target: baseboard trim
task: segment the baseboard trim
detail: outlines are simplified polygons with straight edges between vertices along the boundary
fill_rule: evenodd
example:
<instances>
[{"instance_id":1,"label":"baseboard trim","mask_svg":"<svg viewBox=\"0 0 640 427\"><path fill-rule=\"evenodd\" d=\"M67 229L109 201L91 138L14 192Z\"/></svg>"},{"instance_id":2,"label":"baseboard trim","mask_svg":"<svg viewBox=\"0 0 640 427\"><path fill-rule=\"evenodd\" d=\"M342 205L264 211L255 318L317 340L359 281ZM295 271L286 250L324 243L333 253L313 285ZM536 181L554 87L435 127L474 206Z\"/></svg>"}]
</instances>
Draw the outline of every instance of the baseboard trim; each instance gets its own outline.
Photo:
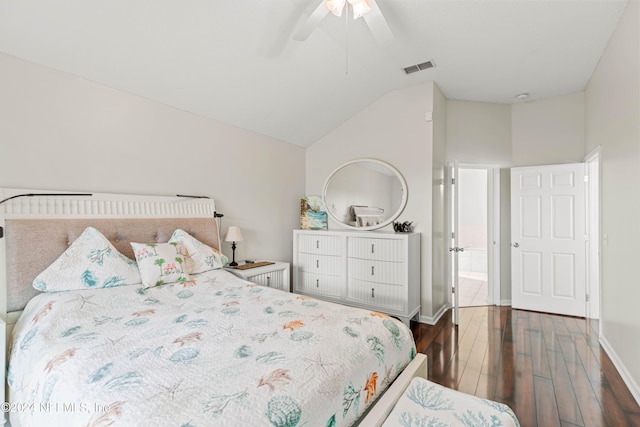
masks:
<instances>
[{"instance_id":1,"label":"baseboard trim","mask_svg":"<svg viewBox=\"0 0 640 427\"><path fill-rule=\"evenodd\" d=\"M640 387L639 385L630 374L626 367L617 354L613 348L606 339L601 334L598 341L607 354L618 371L624 382L626 384L637 403L640 405Z\"/></svg>"},{"instance_id":2,"label":"baseboard trim","mask_svg":"<svg viewBox=\"0 0 640 427\"><path fill-rule=\"evenodd\" d=\"M500 300L499 306L511 306L512 304L512 300Z\"/></svg>"},{"instance_id":3,"label":"baseboard trim","mask_svg":"<svg viewBox=\"0 0 640 427\"><path fill-rule=\"evenodd\" d=\"M441 306L434 316L428 317L430 316L426 316L420 315L419 318L419 322L431 325L435 325L439 320L446 312L448 308L446 304L442 306Z\"/></svg>"}]
</instances>

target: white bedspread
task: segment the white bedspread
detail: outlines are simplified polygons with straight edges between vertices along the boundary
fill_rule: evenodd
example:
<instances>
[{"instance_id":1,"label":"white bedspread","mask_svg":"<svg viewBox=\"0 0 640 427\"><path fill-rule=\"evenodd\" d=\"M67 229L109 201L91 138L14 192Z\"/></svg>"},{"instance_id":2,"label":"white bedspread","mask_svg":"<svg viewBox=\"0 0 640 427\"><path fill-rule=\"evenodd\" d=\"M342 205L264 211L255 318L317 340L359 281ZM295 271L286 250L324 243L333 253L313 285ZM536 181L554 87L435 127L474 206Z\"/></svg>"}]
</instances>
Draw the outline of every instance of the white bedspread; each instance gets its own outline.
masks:
<instances>
[{"instance_id":1,"label":"white bedspread","mask_svg":"<svg viewBox=\"0 0 640 427\"><path fill-rule=\"evenodd\" d=\"M42 294L31 300L14 329L8 378L11 396L11 420L14 426L96 426L111 425L162 426L350 426L416 354L411 332L400 322L381 314L342 306L251 284L220 269L194 276L197 282L186 287L176 284L147 289L136 286Z\"/></svg>"}]
</instances>

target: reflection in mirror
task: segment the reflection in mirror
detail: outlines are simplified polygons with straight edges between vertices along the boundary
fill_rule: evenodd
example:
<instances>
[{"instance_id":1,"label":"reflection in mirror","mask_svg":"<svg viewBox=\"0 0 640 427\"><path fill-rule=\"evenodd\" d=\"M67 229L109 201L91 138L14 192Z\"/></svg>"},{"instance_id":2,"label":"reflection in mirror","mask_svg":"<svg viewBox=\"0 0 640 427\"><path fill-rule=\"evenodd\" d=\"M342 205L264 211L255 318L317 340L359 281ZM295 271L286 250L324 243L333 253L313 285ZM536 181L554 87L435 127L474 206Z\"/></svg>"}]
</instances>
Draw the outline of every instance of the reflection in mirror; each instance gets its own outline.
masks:
<instances>
[{"instance_id":1,"label":"reflection in mirror","mask_svg":"<svg viewBox=\"0 0 640 427\"><path fill-rule=\"evenodd\" d=\"M372 159L359 159L346 163L335 170L326 181L323 193L324 200L327 211L332 219L347 227L351 227L363 230L369 230L383 227L389 224L398 217L406 205L407 195L407 189L405 180L395 168L384 162Z\"/></svg>"}]
</instances>

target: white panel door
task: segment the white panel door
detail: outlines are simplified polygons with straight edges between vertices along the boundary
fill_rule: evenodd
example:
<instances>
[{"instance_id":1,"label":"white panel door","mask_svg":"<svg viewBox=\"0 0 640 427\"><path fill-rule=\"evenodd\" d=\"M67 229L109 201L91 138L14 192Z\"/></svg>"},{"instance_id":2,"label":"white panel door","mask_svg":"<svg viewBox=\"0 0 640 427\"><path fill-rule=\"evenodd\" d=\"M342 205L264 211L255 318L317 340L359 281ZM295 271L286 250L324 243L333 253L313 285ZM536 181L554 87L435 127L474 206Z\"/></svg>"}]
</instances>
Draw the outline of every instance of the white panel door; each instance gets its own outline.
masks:
<instances>
[{"instance_id":1,"label":"white panel door","mask_svg":"<svg viewBox=\"0 0 640 427\"><path fill-rule=\"evenodd\" d=\"M585 192L584 185L585 167L583 163L572 164L511 168L511 210L512 304L513 308L585 317L586 308L585 255Z\"/></svg>"}]
</instances>

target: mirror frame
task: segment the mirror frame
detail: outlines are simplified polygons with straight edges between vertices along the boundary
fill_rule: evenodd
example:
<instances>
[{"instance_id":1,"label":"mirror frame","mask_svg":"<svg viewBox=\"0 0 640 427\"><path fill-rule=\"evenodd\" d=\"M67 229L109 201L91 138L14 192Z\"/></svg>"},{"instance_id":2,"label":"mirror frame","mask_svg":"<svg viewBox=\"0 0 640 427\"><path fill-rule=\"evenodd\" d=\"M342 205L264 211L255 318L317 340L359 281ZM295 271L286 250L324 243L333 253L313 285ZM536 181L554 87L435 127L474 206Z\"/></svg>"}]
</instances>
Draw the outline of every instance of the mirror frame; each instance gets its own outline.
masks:
<instances>
[{"instance_id":1,"label":"mirror frame","mask_svg":"<svg viewBox=\"0 0 640 427\"><path fill-rule=\"evenodd\" d=\"M339 166L329 175L324 184L322 194L322 198L327 213L335 223L349 229L366 231L379 229L388 226L400 216L405 209L408 199L408 187L406 181L400 172L390 164L380 160L369 158L359 158L344 163ZM399 180L401 184L403 192L399 208L386 220L382 223L370 226L359 227L344 223L337 218L329 208L329 204L327 202L327 190L330 182L334 175L347 166L357 163L361 163L363 162L370 162L389 169Z\"/></svg>"}]
</instances>

